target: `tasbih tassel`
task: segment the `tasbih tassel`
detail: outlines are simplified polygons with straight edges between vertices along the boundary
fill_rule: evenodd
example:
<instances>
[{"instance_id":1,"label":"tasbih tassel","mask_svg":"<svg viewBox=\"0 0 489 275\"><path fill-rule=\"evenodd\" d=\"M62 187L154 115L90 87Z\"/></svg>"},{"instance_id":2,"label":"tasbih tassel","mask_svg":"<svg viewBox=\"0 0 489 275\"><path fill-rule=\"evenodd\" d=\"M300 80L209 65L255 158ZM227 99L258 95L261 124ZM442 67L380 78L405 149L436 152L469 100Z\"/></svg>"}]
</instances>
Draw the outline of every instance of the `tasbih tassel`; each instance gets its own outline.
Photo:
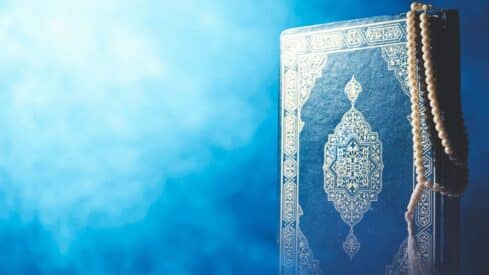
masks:
<instances>
[{"instance_id":1,"label":"tasbih tassel","mask_svg":"<svg viewBox=\"0 0 489 275\"><path fill-rule=\"evenodd\" d=\"M407 242L406 255L408 271L408 275L420 275L429 274L428 269L428 265L427 265L417 247L416 239L414 233L413 219L412 214L406 213L406 219L408 231L408 238Z\"/></svg>"}]
</instances>

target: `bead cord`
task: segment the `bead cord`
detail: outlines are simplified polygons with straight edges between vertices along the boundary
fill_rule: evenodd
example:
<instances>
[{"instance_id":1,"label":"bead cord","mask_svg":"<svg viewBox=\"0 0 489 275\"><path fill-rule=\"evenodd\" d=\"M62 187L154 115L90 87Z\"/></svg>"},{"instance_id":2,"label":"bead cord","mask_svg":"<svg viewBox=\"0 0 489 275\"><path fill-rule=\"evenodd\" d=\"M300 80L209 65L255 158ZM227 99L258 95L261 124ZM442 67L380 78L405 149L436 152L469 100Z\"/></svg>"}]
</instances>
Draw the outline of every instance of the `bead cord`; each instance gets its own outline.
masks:
<instances>
[{"instance_id":1,"label":"bead cord","mask_svg":"<svg viewBox=\"0 0 489 275\"><path fill-rule=\"evenodd\" d=\"M432 9L432 6L419 3L412 3L410 11L406 14L407 20L407 44L408 66L408 81L411 97L411 117L413 141L413 147L414 163L416 174L416 183L405 212L405 218L407 225L408 238L406 251L408 274L412 275L429 274L429 268L423 264L420 253L417 247L414 229L414 212L416 207L419 202L424 191L427 188L446 196L456 197L460 196L465 187L467 181L464 177L464 182L460 192L449 190L444 186L436 182L429 181L425 176L425 171L423 161L423 156L422 137L420 111L420 92L418 84L417 48L416 15L417 12L422 12L420 16L420 28L422 57L427 93L427 97L430 107L436 132L439 139L440 139L443 150L451 162L458 166L466 167L466 160L457 157L448 136L442 116L436 91L436 81L433 67L431 51L431 40L430 25L428 11Z\"/></svg>"},{"instance_id":2,"label":"bead cord","mask_svg":"<svg viewBox=\"0 0 489 275\"><path fill-rule=\"evenodd\" d=\"M423 161L421 123L419 103L419 90L417 73L416 44L417 35L416 28L416 12L423 11L420 16L421 42L422 55L428 98L436 131L444 151L451 160L458 160L447 133L436 93L436 81L433 67L431 51L431 37L428 10L432 9L433 6L419 3L411 3L411 9L407 14L407 28L408 78L411 95L411 113L413 141L414 162L416 173L416 185L411 195L407 208L406 219L412 221L413 214L416 206L420 200L424 190L427 188L439 193L453 197L459 197L461 194L448 189L444 186L436 182L432 182L426 179Z\"/></svg>"}]
</instances>

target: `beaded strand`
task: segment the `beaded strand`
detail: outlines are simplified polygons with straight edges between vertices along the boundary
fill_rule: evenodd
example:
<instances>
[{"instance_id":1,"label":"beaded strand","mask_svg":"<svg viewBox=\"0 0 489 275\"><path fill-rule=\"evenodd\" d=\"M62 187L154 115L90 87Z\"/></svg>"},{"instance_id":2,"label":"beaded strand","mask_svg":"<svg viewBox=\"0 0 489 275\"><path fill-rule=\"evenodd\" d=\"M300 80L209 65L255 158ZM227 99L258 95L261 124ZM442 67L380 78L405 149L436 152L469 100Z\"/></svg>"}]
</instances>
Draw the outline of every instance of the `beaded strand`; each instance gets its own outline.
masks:
<instances>
[{"instance_id":1,"label":"beaded strand","mask_svg":"<svg viewBox=\"0 0 489 275\"><path fill-rule=\"evenodd\" d=\"M411 111L413 142L414 161L416 173L416 185L412 193L407 207L406 218L408 222L408 230L411 234L411 225L415 208L420 200L424 190L427 188L445 195L459 197L461 193L452 192L445 187L436 182L434 183L426 179L423 162L421 124L419 102L419 91L417 74L416 43L417 36L415 23L417 11L423 11L420 17L421 41L422 55L428 99L430 105L436 132L441 141L443 149L450 159L457 159L453 148L448 136L441 113L438 99L436 93L436 82L433 67L431 51L431 42L430 25L428 12L433 6L419 3L411 3L411 9L407 14L407 44L408 66L408 78L411 95Z\"/></svg>"}]
</instances>

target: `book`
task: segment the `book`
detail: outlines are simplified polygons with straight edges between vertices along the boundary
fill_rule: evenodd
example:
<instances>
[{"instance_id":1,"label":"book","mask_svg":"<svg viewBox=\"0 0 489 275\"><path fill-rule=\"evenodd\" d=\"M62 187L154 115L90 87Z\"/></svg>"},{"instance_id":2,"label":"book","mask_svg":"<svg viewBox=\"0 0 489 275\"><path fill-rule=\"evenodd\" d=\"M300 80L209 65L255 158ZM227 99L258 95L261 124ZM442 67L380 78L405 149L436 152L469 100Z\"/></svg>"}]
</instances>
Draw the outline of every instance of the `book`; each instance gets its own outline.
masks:
<instances>
[{"instance_id":1,"label":"book","mask_svg":"<svg viewBox=\"0 0 489 275\"><path fill-rule=\"evenodd\" d=\"M280 151L280 274L407 274L406 244L406 227L404 213L415 183L410 115L411 108L407 69L407 47L406 15L384 16L303 27L285 30L281 36ZM457 274L459 267L459 200L441 195L426 189L415 211L415 238L422 259L431 274ZM444 92L440 102L445 111L450 110L458 117L460 112L459 41L458 13L453 10L439 10L432 15L433 58L437 72L437 86ZM420 100L425 174L427 178L448 187L458 182L436 136L426 100ZM420 98L426 99L425 86L420 72ZM447 126L450 133L455 132L458 126L455 122Z\"/></svg>"}]
</instances>

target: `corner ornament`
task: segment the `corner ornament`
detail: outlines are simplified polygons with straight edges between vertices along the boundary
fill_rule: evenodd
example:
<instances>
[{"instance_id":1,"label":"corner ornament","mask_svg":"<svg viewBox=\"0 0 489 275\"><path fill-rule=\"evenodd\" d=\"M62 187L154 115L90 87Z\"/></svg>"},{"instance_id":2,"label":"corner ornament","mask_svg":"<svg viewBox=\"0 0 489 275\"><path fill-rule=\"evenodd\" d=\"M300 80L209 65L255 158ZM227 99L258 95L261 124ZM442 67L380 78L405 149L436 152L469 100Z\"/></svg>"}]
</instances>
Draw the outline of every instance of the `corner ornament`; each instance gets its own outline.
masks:
<instances>
[{"instance_id":1,"label":"corner ornament","mask_svg":"<svg viewBox=\"0 0 489 275\"><path fill-rule=\"evenodd\" d=\"M364 118L362 113L355 108L355 104L362 90L361 84L352 76L351 80L346 84L344 91L351 104L350 108L343 116L340 122L334 129L334 133L328 135L328 139L324 147L324 162L323 166L324 178L324 190L329 201L333 202L335 208L339 213L341 218L350 228L343 245L343 249L351 261L360 249L360 244L354 232L354 226L358 224L369 209L372 202L377 201L378 196L382 189L382 172L383 168L382 155L382 145L378 133L372 130L370 125Z\"/></svg>"}]
</instances>

